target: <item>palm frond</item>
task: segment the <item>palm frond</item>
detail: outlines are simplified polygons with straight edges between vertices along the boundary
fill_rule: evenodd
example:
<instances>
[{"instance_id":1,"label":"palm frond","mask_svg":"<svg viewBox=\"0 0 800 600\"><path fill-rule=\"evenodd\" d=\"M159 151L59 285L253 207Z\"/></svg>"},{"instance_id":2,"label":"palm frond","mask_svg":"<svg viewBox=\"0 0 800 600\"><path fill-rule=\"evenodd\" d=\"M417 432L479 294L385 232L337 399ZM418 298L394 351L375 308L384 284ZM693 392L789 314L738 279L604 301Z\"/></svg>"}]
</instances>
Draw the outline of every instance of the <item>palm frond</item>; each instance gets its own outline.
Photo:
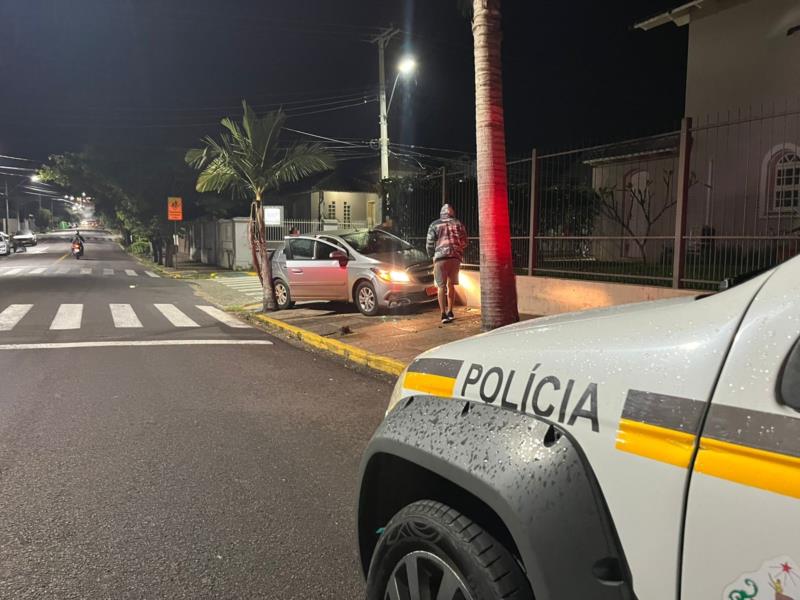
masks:
<instances>
[{"instance_id":1,"label":"palm frond","mask_svg":"<svg viewBox=\"0 0 800 600\"><path fill-rule=\"evenodd\" d=\"M213 192L220 193L226 190L238 187L240 179L235 169L231 167L227 160L223 157L217 157L210 162L200 173L197 180L196 189L199 192Z\"/></svg>"},{"instance_id":2,"label":"palm frond","mask_svg":"<svg viewBox=\"0 0 800 600\"><path fill-rule=\"evenodd\" d=\"M270 187L278 187L284 183L293 183L310 175L332 169L335 163L331 154L325 150L318 144L298 144L289 148L282 160L275 164L270 181Z\"/></svg>"}]
</instances>

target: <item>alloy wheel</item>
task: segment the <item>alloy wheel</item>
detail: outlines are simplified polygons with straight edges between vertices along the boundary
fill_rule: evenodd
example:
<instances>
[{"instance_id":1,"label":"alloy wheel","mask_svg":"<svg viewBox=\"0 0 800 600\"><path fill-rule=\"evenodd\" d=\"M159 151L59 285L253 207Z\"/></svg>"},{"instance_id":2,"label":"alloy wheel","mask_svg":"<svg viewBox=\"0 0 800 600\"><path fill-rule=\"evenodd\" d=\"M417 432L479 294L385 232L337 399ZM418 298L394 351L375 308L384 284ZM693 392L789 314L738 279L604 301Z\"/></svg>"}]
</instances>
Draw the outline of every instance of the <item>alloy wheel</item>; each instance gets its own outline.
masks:
<instances>
[{"instance_id":1,"label":"alloy wheel","mask_svg":"<svg viewBox=\"0 0 800 600\"><path fill-rule=\"evenodd\" d=\"M374 310L376 302L375 295L372 289L367 286L363 286L359 292L359 303L362 309L366 312L371 312Z\"/></svg>"},{"instance_id":2,"label":"alloy wheel","mask_svg":"<svg viewBox=\"0 0 800 600\"><path fill-rule=\"evenodd\" d=\"M279 283L275 285L275 292L276 298L278 305L282 306L286 304L288 299L288 291L283 283Z\"/></svg>"},{"instance_id":3,"label":"alloy wheel","mask_svg":"<svg viewBox=\"0 0 800 600\"><path fill-rule=\"evenodd\" d=\"M388 580L383 600L420 600L424 599L439 600L473 600L472 596L458 573L446 562L434 554L424 551L416 551L408 554L399 561Z\"/></svg>"}]
</instances>

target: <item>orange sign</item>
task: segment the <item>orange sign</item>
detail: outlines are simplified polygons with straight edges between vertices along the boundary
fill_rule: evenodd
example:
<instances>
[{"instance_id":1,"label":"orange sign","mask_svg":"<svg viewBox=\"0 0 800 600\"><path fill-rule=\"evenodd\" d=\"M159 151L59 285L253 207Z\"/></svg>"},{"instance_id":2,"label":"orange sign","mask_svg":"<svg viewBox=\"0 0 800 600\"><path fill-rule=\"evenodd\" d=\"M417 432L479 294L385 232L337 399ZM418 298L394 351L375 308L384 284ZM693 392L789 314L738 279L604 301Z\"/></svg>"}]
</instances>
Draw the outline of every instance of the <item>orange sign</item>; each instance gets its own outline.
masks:
<instances>
[{"instance_id":1,"label":"orange sign","mask_svg":"<svg viewBox=\"0 0 800 600\"><path fill-rule=\"evenodd\" d=\"M182 197L168 197L168 221L183 221L182 201Z\"/></svg>"}]
</instances>

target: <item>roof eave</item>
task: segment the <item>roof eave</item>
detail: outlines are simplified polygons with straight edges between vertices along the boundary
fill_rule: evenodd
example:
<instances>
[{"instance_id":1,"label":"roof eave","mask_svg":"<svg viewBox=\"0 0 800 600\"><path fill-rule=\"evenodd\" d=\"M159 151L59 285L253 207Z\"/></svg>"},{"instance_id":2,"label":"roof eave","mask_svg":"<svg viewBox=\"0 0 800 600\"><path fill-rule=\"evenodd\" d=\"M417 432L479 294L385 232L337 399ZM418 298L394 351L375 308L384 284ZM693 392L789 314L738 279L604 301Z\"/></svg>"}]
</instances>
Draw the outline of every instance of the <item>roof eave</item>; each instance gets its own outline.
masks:
<instances>
[{"instance_id":1,"label":"roof eave","mask_svg":"<svg viewBox=\"0 0 800 600\"><path fill-rule=\"evenodd\" d=\"M702 8L704 0L693 0L671 10L649 18L643 21L634 24L634 28L646 31L650 30L668 23L673 23L679 27L689 24L691 15L696 10Z\"/></svg>"}]
</instances>

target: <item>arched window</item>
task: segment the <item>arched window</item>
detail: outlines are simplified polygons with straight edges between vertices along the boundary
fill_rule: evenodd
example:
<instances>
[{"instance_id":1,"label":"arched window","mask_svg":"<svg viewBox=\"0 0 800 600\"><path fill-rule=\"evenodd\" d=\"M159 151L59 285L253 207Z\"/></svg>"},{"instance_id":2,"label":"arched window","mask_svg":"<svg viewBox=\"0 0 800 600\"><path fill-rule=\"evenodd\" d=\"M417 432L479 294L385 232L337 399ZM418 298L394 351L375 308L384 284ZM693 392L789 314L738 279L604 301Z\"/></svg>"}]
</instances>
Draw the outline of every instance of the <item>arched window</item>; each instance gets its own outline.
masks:
<instances>
[{"instance_id":1,"label":"arched window","mask_svg":"<svg viewBox=\"0 0 800 600\"><path fill-rule=\"evenodd\" d=\"M764 157L762 163L760 185L760 204L762 216L767 217L772 214L787 212L795 212L800 210L800 146L789 142L785 142L773 147Z\"/></svg>"},{"instance_id":2,"label":"arched window","mask_svg":"<svg viewBox=\"0 0 800 600\"><path fill-rule=\"evenodd\" d=\"M800 156L793 152L784 152L775 163L772 196L772 206L773 210L780 211L792 210L800 208Z\"/></svg>"}]
</instances>

